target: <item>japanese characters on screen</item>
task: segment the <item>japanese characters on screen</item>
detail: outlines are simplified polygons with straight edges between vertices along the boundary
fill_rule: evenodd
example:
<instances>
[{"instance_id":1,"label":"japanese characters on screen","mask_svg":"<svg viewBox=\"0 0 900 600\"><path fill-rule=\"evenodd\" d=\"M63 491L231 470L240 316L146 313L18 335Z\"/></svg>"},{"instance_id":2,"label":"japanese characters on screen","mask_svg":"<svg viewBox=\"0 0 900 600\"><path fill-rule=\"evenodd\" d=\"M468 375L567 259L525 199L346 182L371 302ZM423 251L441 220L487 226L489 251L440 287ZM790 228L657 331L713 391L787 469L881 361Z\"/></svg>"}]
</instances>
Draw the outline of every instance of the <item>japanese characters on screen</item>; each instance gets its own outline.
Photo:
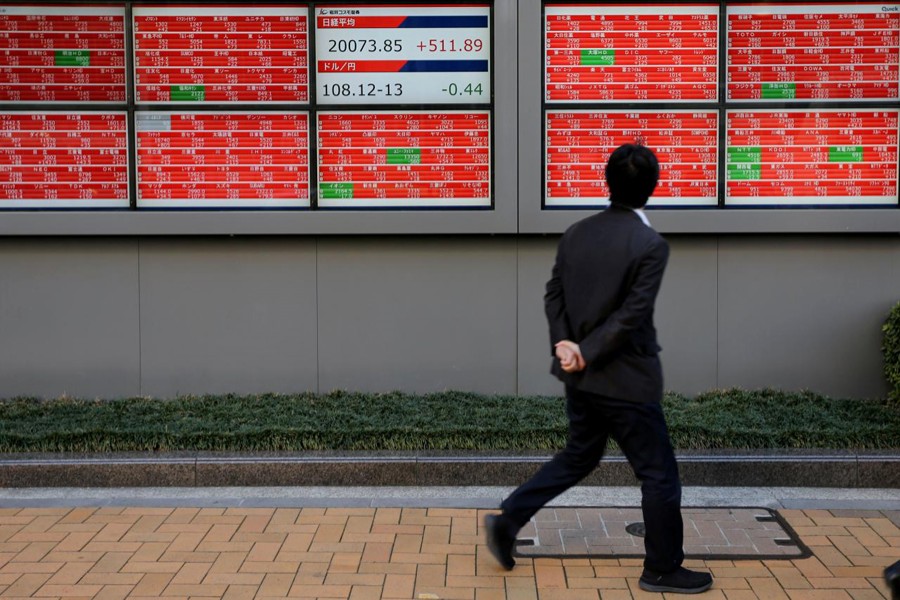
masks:
<instances>
[{"instance_id":1,"label":"japanese characters on screen","mask_svg":"<svg viewBox=\"0 0 900 600\"><path fill-rule=\"evenodd\" d=\"M608 195L603 178L603 160L618 144L640 140L655 150L661 160L661 181L651 206L719 206L743 206L898 205L898 100L900 96L900 4L866 2L842 4L790 3L727 3L723 14L718 3L643 4L546 2L544 29L544 95L545 115L544 207L595 208L606 204ZM859 108L859 102L881 102L879 109ZM691 109L678 110L690 101Z\"/></svg>"},{"instance_id":2,"label":"japanese characters on screen","mask_svg":"<svg viewBox=\"0 0 900 600\"><path fill-rule=\"evenodd\" d=\"M0 103L17 107L0 115L0 208L100 207L175 208L432 208L489 208L491 204L491 7L489 3L317 5L310 3L131 3L131 57L126 56L126 3L0 6ZM23 112L37 103L49 106L63 102L79 107L69 113ZM128 165L129 122L134 124L134 165ZM94 105L116 107L115 111L95 113Z\"/></svg>"},{"instance_id":3,"label":"japanese characters on screen","mask_svg":"<svg viewBox=\"0 0 900 600\"><path fill-rule=\"evenodd\" d=\"M492 3L168 3L3 3L0 7L0 208L489 208L493 206ZM623 142L641 141L657 151L663 173L651 207L897 206L900 121L900 4L872 2L572 2L543 1L543 207L596 209L608 201L602 169L609 152Z\"/></svg>"},{"instance_id":4,"label":"japanese characters on screen","mask_svg":"<svg viewBox=\"0 0 900 600\"><path fill-rule=\"evenodd\" d=\"M317 114L317 156L318 206L323 208L398 207L490 208L491 204L491 146L490 5L473 3L465 5L316 6L316 98L320 107L364 105L388 110L320 110ZM400 110L392 107L411 104L435 106L430 110ZM476 110L437 109L441 106L470 105Z\"/></svg>"}]
</instances>

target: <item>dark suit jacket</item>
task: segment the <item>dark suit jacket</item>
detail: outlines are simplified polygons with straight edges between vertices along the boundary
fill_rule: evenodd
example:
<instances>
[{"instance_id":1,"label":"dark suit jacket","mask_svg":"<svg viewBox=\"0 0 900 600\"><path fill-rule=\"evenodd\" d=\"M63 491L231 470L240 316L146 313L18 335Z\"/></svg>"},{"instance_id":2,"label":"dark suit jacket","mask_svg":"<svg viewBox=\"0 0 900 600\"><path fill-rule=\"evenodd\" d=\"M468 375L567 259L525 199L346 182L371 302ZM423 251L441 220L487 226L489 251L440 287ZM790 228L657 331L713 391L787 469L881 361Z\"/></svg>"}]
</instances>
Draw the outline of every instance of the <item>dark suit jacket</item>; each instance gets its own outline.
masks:
<instances>
[{"instance_id":1,"label":"dark suit jacket","mask_svg":"<svg viewBox=\"0 0 900 600\"><path fill-rule=\"evenodd\" d=\"M567 230L560 241L552 276L546 287L545 308L550 330L551 353L556 342L567 339L578 343L587 365L585 370L574 374L565 373L554 356L552 372L566 384L581 390L619 399L640 402L658 402L662 399L663 379L653 315L655 301L667 262L669 251L667 242L628 208L614 206L576 223Z\"/></svg>"}]
</instances>

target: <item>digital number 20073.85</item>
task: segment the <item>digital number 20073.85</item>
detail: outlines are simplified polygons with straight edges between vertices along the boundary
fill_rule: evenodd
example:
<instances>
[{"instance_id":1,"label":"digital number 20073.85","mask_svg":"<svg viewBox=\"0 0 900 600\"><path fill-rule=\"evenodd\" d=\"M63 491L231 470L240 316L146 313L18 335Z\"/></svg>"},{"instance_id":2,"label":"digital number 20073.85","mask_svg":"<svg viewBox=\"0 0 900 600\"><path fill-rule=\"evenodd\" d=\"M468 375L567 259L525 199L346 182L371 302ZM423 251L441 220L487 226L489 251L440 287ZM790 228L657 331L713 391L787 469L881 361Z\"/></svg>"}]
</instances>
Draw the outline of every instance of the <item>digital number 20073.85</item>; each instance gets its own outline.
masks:
<instances>
[{"instance_id":1,"label":"digital number 20073.85","mask_svg":"<svg viewBox=\"0 0 900 600\"><path fill-rule=\"evenodd\" d=\"M367 52L371 53L384 52L402 52L402 40L398 39L387 39L383 40L369 39L329 39L328 52L350 53L359 52Z\"/></svg>"},{"instance_id":2,"label":"digital number 20073.85","mask_svg":"<svg viewBox=\"0 0 900 600\"><path fill-rule=\"evenodd\" d=\"M330 84L323 84L323 97L374 97L379 96L394 97L403 95L403 87L401 83L388 83L381 85L370 83L351 84L347 83L334 83Z\"/></svg>"}]
</instances>

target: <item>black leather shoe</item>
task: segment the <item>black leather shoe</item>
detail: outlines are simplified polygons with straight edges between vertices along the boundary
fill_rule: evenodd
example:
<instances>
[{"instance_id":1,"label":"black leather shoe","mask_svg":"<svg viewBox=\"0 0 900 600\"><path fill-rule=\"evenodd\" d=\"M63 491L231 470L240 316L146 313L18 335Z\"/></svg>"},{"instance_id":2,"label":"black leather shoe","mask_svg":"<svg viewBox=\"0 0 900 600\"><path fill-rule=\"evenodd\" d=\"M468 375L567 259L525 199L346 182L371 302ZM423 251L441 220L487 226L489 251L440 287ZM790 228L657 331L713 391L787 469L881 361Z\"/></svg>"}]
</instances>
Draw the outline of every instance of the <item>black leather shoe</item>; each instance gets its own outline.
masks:
<instances>
[{"instance_id":1,"label":"black leather shoe","mask_svg":"<svg viewBox=\"0 0 900 600\"><path fill-rule=\"evenodd\" d=\"M501 521L502 517L498 515L486 515L484 522L486 530L487 544L489 551L505 570L512 570L516 563L512 555L513 548L515 543L515 536L511 535L508 530Z\"/></svg>"},{"instance_id":2,"label":"black leather shoe","mask_svg":"<svg viewBox=\"0 0 900 600\"><path fill-rule=\"evenodd\" d=\"M671 573L659 573L645 569L639 580L639 586L642 590L650 592L664 592L690 594L695 594L703 592L710 588L712 584L712 578L710 574L706 573L691 571L682 567L680 567Z\"/></svg>"},{"instance_id":3,"label":"black leather shoe","mask_svg":"<svg viewBox=\"0 0 900 600\"><path fill-rule=\"evenodd\" d=\"M884 570L885 579L891 591L891 596L892 600L900 600L900 559Z\"/></svg>"}]
</instances>

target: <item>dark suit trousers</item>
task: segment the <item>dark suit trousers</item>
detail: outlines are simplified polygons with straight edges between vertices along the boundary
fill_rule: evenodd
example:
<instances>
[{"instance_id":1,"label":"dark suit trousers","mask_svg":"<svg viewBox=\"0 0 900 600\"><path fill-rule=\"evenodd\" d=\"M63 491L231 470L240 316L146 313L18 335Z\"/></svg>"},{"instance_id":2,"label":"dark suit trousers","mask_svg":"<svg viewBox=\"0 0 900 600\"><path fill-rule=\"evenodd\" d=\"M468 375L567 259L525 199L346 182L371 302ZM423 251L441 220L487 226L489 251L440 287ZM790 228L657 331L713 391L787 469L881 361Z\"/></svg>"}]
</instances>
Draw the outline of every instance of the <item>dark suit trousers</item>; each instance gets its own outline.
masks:
<instances>
[{"instance_id":1,"label":"dark suit trousers","mask_svg":"<svg viewBox=\"0 0 900 600\"><path fill-rule=\"evenodd\" d=\"M604 453L610 436L618 443L641 483L643 516L646 530L644 567L655 571L666 572L674 570L683 562L683 525L680 508L681 488L677 466L661 407L658 403L645 404L618 400L566 387L569 436L567 446L525 483L513 492L501 505L504 515L518 531L541 507L588 475L597 465Z\"/></svg>"}]
</instances>

